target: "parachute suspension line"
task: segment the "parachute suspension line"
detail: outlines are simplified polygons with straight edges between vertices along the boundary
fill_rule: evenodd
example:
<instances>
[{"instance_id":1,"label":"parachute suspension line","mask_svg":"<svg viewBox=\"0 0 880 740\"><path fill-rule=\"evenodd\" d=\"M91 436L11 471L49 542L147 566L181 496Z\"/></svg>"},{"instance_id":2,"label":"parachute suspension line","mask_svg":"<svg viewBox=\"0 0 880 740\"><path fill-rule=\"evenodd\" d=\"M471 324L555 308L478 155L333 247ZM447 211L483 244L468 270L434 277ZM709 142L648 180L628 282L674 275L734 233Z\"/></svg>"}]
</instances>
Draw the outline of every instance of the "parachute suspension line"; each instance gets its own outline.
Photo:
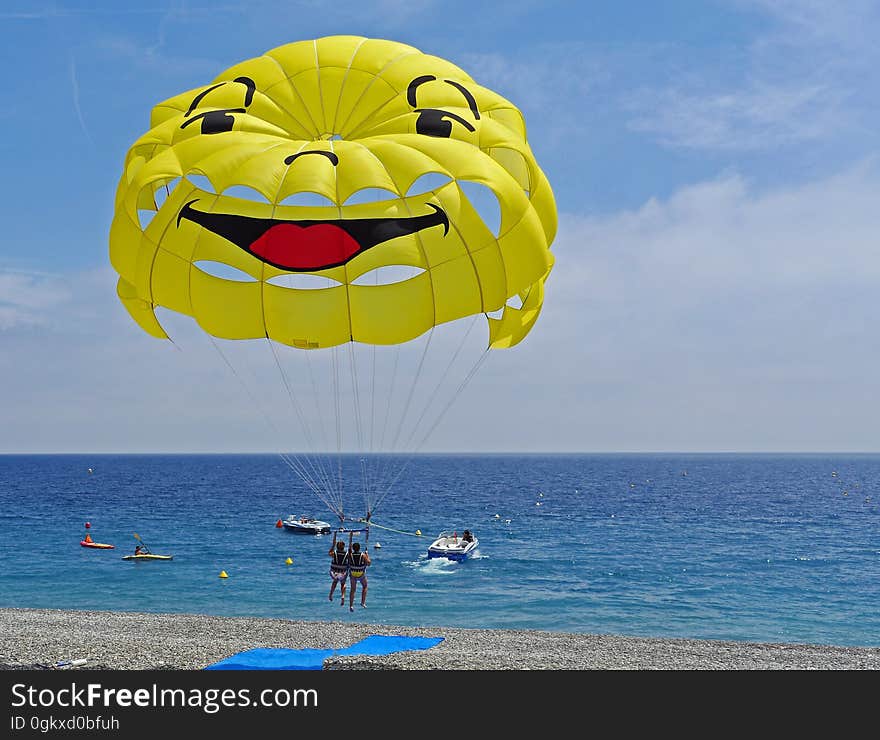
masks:
<instances>
[{"instance_id":1,"label":"parachute suspension line","mask_svg":"<svg viewBox=\"0 0 880 740\"><path fill-rule=\"evenodd\" d=\"M309 377L312 389L312 396L318 421L321 438L322 449L327 449L327 436L322 413L319 402L320 394L318 386L315 380L311 358L311 352L305 350L305 358Z\"/></svg>"},{"instance_id":2,"label":"parachute suspension line","mask_svg":"<svg viewBox=\"0 0 880 740\"><path fill-rule=\"evenodd\" d=\"M464 390L479 370L489 355L489 348L487 347L481 354L468 373L459 385L454 394L447 402L440 413L419 444L415 451L420 450L426 443L433 432L440 423L449 409Z\"/></svg>"},{"instance_id":3,"label":"parachute suspension line","mask_svg":"<svg viewBox=\"0 0 880 740\"><path fill-rule=\"evenodd\" d=\"M250 399L254 408L258 409L266 422L277 438L282 438L275 425L255 397L246 383L215 341L213 336L209 335L209 339L223 361L242 386ZM283 452L278 452L281 458L319 498L323 500L321 490L297 461L293 460Z\"/></svg>"},{"instance_id":4,"label":"parachute suspension line","mask_svg":"<svg viewBox=\"0 0 880 740\"><path fill-rule=\"evenodd\" d=\"M384 451L385 447L386 434L388 426L393 396L391 390L395 385L400 356L400 344L394 345L394 359L389 389L385 402L385 412L381 436L379 444L379 450ZM377 463L377 470L376 479L378 480L384 477L384 467L387 467L387 461Z\"/></svg>"},{"instance_id":5,"label":"parachute suspension line","mask_svg":"<svg viewBox=\"0 0 880 740\"><path fill-rule=\"evenodd\" d=\"M313 476L321 481L327 492L327 497L337 499L337 506L331 508L338 516L338 511L343 502L333 495L334 491L327 471L315 452L315 445L307 422L293 388L290 383L278 356L277 350L273 341L267 337L267 341L271 348L274 360L280 374L288 396L295 411L311 453L303 456L310 469Z\"/></svg>"},{"instance_id":6,"label":"parachute suspension line","mask_svg":"<svg viewBox=\"0 0 880 740\"><path fill-rule=\"evenodd\" d=\"M419 452L433 433L457 398L459 397L483 364L489 353L488 346L481 354L460 384L453 395L447 402L417 447L413 450L412 454ZM412 458L410 456L397 474L383 491L379 497L376 506L380 504L392 489L402 475L412 462Z\"/></svg>"},{"instance_id":7,"label":"parachute suspension line","mask_svg":"<svg viewBox=\"0 0 880 740\"><path fill-rule=\"evenodd\" d=\"M370 345L372 358L371 369L370 408L369 453L371 460L371 467L367 471L367 482L365 488L365 497L366 511L369 516L372 512L372 499L373 483L380 464L372 459L375 449L375 413L376 391L376 372L377 350L376 344ZM378 287L380 268L376 268L374 278L374 284ZM390 397L386 401L386 406L390 405ZM376 200L378 201L378 194Z\"/></svg>"},{"instance_id":8,"label":"parachute suspension line","mask_svg":"<svg viewBox=\"0 0 880 740\"><path fill-rule=\"evenodd\" d=\"M331 448L328 442L328 434L324 419L324 413L320 401L325 395L315 379L314 370L310 353L306 352L306 361L309 375L316 414L318 418L322 444L322 449L330 452ZM333 479L337 478L332 469L332 458L327 463L327 474L329 487L336 491L336 497L339 502L339 511L337 515L344 518L343 507L343 498L341 486L341 476L335 483ZM327 361L330 372L322 374L329 379L332 385L332 365L333 351L331 348ZM331 402L335 403L336 393L331 392ZM337 433L338 431L338 420L337 422Z\"/></svg>"},{"instance_id":9,"label":"parachute suspension line","mask_svg":"<svg viewBox=\"0 0 880 740\"><path fill-rule=\"evenodd\" d=\"M357 441L358 445L357 449L360 453L364 450L363 429L358 378L354 346L354 342L349 342L349 363L353 393L353 399ZM370 513L367 484L366 465L362 454L359 461L361 471L362 493L364 498L366 509L366 514Z\"/></svg>"},{"instance_id":10,"label":"parachute suspension line","mask_svg":"<svg viewBox=\"0 0 880 740\"><path fill-rule=\"evenodd\" d=\"M374 453L375 419L375 402L376 394L375 390L376 370L376 345L371 345L372 357L371 383L370 402L370 419L369 442L369 452L371 459ZM367 508L368 513L372 511L372 481L368 475L367 491L368 495ZM373 462L373 472L379 466ZM378 283L378 274L375 279Z\"/></svg>"},{"instance_id":11,"label":"parachute suspension line","mask_svg":"<svg viewBox=\"0 0 880 740\"><path fill-rule=\"evenodd\" d=\"M363 440L361 410L360 406L359 389L357 381L356 361L354 350L354 342L349 342L349 367L352 381L353 395L354 414L356 425L356 434L359 450L363 448Z\"/></svg>"},{"instance_id":12,"label":"parachute suspension line","mask_svg":"<svg viewBox=\"0 0 880 740\"><path fill-rule=\"evenodd\" d=\"M403 429L405 420L408 415L413 396L421 376L428 350L430 346L433 336L435 327L432 326L419 361L419 363L410 388L406 403L402 412L392 445L392 449L397 449L398 440Z\"/></svg>"},{"instance_id":13,"label":"parachute suspension line","mask_svg":"<svg viewBox=\"0 0 880 740\"><path fill-rule=\"evenodd\" d=\"M375 432L375 395L376 367L376 345L371 345L372 355L371 386L371 395L370 430L370 444L369 449L370 453L374 452Z\"/></svg>"},{"instance_id":14,"label":"parachute suspension line","mask_svg":"<svg viewBox=\"0 0 880 740\"><path fill-rule=\"evenodd\" d=\"M341 395L339 377L338 346L332 347L332 370L331 374L333 391L333 399L335 411L336 436L337 456L337 475L340 500L342 500L343 496L342 453L342 439L341 416ZM344 510L341 506L338 514L344 526Z\"/></svg>"},{"instance_id":15,"label":"parachute suspension line","mask_svg":"<svg viewBox=\"0 0 880 740\"><path fill-rule=\"evenodd\" d=\"M427 440L427 436L417 448L410 451L410 446L416 437L416 433L423 428L422 424L432 407L445 379L451 377L452 368L465 345L474 327L482 315L477 313L469 323L466 331L462 333L462 337L433 390L430 395L404 444L401 448L401 452L407 452L411 454L417 453ZM462 391L461 386L453 395L451 399L441 412L442 415ZM399 471L391 470L394 482L400 478ZM390 487L383 489L382 500L390 491ZM409 465L404 460L400 465Z\"/></svg>"},{"instance_id":16,"label":"parachute suspension line","mask_svg":"<svg viewBox=\"0 0 880 740\"><path fill-rule=\"evenodd\" d=\"M482 314L478 314L473 317L456 349L430 396L404 445L403 449L407 450L415 437L425 417L435 400L444 380L449 377L454 363L464 346L473 328ZM453 400L457 397L459 391L456 391Z\"/></svg>"},{"instance_id":17,"label":"parachute suspension line","mask_svg":"<svg viewBox=\"0 0 880 740\"><path fill-rule=\"evenodd\" d=\"M416 387L417 387L424 365L427 354L430 347L434 332L433 325L430 330L419 360L418 365L410 386L408 395L399 419L397 423L396 428L391 446L391 453L398 451L398 441L406 420ZM394 464L389 457L379 477L380 487ZM394 394L394 385L392 384L389 395L389 407Z\"/></svg>"},{"instance_id":18,"label":"parachute suspension line","mask_svg":"<svg viewBox=\"0 0 880 740\"><path fill-rule=\"evenodd\" d=\"M372 498L373 474L378 470L378 462L372 459L374 451L375 423L376 377L376 345L372 343L371 349L370 413L369 441L368 453L370 457L370 467L366 467L362 457L362 473L364 477L364 496L366 515L372 515ZM378 286L380 268L376 268L374 278L374 284ZM378 201L378 194L376 200Z\"/></svg>"},{"instance_id":19,"label":"parachute suspension line","mask_svg":"<svg viewBox=\"0 0 880 740\"><path fill-rule=\"evenodd\" d=\"M389 389L388 400L389 401L386 405L382 434L380 442L380 449L384 449L390 417L391 407L391 402L392 393ZM395 345L395 354L390 385L390 390L395 387L399 364L401 345Z\"/></svg>"},{"instance_id":20,"label":"parachute suspension line","mask_svg":"<svg viewBox=\"0 0 880 740\"><path fill-rule=\"evenodd\" d=\"M311 352L305 350L305 358L310 382L312 390L312 395L320 435L321 448L316 452L316 456L324 460L320 450L328 450L328 440L326 428L324 422L324 415L320 406L321 391L315 379L312 365ZM333 489L332 480L332 463L328 462L326 470L328 481L328 485ZM341 490L339 494L341 502Z\"/></svg>"}]
</instances>

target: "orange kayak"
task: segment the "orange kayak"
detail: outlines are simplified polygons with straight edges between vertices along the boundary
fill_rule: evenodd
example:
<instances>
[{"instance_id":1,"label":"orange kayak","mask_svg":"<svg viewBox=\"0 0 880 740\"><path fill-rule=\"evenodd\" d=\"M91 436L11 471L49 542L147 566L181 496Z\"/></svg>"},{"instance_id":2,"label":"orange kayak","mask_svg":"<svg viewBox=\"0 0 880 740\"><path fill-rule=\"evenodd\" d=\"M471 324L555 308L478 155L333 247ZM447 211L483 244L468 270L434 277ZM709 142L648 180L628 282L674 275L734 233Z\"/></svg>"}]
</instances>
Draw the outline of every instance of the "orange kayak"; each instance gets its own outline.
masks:
<instances>
[{"instance_id":1,"label":"orange kayak","mask_svg":"<svg viewBox=\"0 0 880 740\"><path fill-rule=\"evenodd\" d=\"M116 547L112 544L98 543L84 540L80 542L81 546L90 548L101 549L113 549Z\"/></svg>"}]
</instances>

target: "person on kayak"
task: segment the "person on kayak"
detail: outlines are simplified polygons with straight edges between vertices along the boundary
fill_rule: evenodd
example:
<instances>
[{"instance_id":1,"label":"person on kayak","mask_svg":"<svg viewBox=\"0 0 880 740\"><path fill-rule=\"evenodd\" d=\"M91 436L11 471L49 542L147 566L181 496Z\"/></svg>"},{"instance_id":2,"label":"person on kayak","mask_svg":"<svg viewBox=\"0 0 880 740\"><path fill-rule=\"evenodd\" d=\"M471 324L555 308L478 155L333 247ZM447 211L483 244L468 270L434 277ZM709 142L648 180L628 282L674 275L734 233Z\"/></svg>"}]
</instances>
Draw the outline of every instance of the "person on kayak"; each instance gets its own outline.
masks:
<instances>
[{"instance_id":1,"label":"person on kayak","mask_svg":"<svg viewBox=\"0 0 880 740\"><path fill-rule=\"evenodd\" d=\"M345 604L345 596L346 582L349 572L349 555L346 551L344 542L338 541L329 551L329 555L331 559L330 568L331 582L331 586L329 594L329 599L332 603L334 591L337 585L340 584L341 606Z\"/></svg>"},{"instance_id":2,"label":"person on kayak","mask_svg":"<svg viewBox=\"0 0 880 740\"><path fill-rule=\"evenodd\" d=\"M351 582L350 595L350 611L354 612L353 605L358 582L362 586L361 596L361 604L362 608L367 608L365 603L367 592L367 585L366 568L372 563L369 556L366 552L360 553L360 543L354 542L349 555L349 573Z\"/></svg>"},{"instance_id":3,"label":"person on kayak","mask_svg":"<svg viewBox=\"0 0 880 740\"><path fill-rule=\"evenodd\" d=\"M134 552L135 557L136 556L140 555L143 553L143 549L141 545L136 545Z\"/></svg>"}]
</instances>

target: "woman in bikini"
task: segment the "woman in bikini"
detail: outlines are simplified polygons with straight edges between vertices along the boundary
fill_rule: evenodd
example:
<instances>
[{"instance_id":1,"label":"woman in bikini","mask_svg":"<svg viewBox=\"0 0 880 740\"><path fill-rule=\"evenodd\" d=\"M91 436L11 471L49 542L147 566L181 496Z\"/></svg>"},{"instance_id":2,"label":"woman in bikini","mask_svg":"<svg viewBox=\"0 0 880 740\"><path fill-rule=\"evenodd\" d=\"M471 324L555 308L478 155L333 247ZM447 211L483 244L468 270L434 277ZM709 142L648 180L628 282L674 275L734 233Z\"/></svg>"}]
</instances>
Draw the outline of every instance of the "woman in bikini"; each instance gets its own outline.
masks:
<instances>
[{"instance_id":1,"label":"woman in bikini","mask_svg":"<svg viewBox=\"0 0 880 740\"><path fill-rule=\"evenodd\" d=\"M331 585L328 599L332 602L335 589L338 583L340 585L341 603L344 606L345 598L346 581L349 574L349 558L345 548L344 542L338 541L329 551L329 555L331 559L330 567Z\"/></svg>"},{"instance_id":2,"label":"woman in bikini","mask_svg":"<svg viewBox=\"0 0 880 740\"><path fill-rule=\"evenodd\" d=\"M349 573L351 582L350 597L350 611L354 612L353 605L358 582L362 586L361 596L361 607L366 608L365 602L367 593L367 584L366 569L371 563L369 555L365 552L360 552L360 543L356 542L352 545L349 557Z\"/></svg>"}]
</instances>

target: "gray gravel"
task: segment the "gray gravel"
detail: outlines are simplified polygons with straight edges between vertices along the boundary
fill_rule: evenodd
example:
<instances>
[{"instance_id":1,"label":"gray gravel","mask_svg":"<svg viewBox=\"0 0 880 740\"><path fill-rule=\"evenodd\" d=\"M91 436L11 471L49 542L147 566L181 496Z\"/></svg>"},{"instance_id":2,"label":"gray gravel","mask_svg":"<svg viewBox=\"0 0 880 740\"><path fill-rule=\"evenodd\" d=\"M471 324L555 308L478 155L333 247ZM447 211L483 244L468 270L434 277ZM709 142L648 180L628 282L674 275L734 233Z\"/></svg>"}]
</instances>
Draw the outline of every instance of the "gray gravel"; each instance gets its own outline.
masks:
<instances>
[{"instance_id":1,"label":"gray gravel","mask_svg":"<svg viewBox=\"0 0 880 740\"><path fill-rule=\"evenodd\" d=\"M238 652L258 647L331 649L345 647L371 634L443 637L444 641L432 649L381 656L333 656L324 663L325 670L376 670L475 669L500 670L553 669L578 670L598 669L637 670L666 669L731 670L774 669L861 670L880 669L880 648L867 648L682 639L639 638L608 635L558 633L529 630L488 630L439 627L416 627L180 614L131 613L29 609L0 609L0 669L54 668L60 661L83 660L82 669L200 669Z\"/></svg>"}]
</instances>

